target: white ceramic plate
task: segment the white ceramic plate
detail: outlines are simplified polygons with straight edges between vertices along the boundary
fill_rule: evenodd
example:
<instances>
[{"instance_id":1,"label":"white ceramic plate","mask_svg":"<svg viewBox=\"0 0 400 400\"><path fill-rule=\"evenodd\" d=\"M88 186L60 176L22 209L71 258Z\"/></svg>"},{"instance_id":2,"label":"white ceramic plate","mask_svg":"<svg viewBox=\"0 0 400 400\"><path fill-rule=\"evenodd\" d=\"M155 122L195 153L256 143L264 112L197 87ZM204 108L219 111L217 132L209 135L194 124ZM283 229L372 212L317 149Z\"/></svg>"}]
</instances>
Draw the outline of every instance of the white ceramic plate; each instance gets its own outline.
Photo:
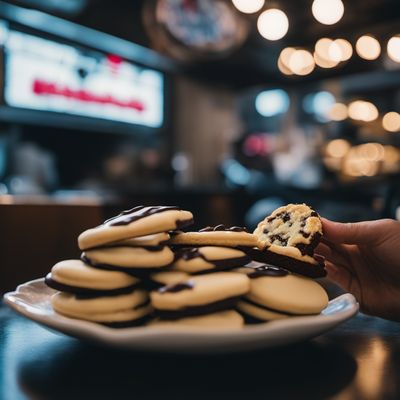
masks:
<instances>
[{"instance_id":1,"label":"white ceramic plate","mask_svg":"<svg viewBox=\"0 0 400 400\"><path fill-rule=\"evenodd\" d=\"M181 329L169 328L139 327L119 329L114 329L90 322L64 317L55 313L51 308L50 297L55 291L45 285L44 279L37 279L18 286L16 291L5 294L4 299L9 306L22 315L45 326L68 335L109 345L138 350L180 353L209 353L236 352L277 346L291 343L311 338L331 329L355 315L358 310L358 304L353 296L349 294L345 294L330 301L328 306L320 315L314 316L295 317L263 324L247 326L240 330L209 330L189 328Z\"/></svg>"}]
</instances>

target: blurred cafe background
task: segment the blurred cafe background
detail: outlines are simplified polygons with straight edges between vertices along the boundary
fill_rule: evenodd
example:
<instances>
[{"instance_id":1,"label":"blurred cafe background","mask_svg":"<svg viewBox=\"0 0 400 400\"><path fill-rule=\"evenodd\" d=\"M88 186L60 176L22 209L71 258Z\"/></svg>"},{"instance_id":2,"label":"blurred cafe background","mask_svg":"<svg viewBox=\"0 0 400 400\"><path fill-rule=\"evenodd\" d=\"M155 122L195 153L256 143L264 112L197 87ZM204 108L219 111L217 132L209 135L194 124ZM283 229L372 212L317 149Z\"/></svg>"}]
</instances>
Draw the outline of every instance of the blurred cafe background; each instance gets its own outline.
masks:
<instances>
[{"instance_id":1,"label":"blurred cafe background","mask_svg":"<svg viewBox=\"0 0 400 400\"><path fill-rule=\"evenodd\" d=\"M94 226L117 211L141 204L175 204L194 211L197 228L220 223L244 225L251 229L276 207L291 202L308 202L323 216L343 222L382 218L400 218L400 8L397 0L21 0L0 2L0 259L4 291L29 278L43 275L59 259L79 256L75 237L86 228Z\"/></svg>"}]
</instances>

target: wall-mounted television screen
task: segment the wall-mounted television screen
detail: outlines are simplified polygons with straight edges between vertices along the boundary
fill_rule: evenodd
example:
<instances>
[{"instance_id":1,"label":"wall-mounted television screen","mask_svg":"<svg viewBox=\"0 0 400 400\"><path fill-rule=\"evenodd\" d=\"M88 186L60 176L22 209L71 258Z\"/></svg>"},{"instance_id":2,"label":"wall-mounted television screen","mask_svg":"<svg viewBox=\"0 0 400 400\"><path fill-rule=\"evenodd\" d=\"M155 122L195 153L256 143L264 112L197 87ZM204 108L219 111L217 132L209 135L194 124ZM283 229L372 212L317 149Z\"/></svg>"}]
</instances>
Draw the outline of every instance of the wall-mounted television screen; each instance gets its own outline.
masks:
<instances>
[{"instance_id":1,"label":"wall-mounted television screen","mask_svg":"<svg viewBox=\"0 0 400 400\"><path fill-rule=\"evenodd\" d=\"M163 125L164 115L164 74L159 71L138 65L123 59L115 54L107 54L51 40L11 28L6 22L0 22L0 41L4 50L4 101L7 106L32 110L48 111L134 124L150 128L158 128Z\"/></svg>"}]
</instances>

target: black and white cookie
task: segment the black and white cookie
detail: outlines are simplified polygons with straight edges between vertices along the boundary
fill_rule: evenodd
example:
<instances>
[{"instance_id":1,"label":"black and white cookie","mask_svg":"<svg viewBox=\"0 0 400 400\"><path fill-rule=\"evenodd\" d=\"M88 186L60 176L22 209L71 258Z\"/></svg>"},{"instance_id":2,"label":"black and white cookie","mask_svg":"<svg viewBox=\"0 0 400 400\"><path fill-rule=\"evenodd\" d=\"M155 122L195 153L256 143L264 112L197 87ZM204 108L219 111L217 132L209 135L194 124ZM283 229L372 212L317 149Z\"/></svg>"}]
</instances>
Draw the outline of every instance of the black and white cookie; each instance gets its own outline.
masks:
<instances>
[{"instance_id":1,"label":"black and white cookie","mask_svg":"<svg viewBox=\"0 0 400 400\"><path fill-rule=\"evenodd\" d=\"M152 311L147 292L143 290L135 290L130 293L116 296L109 296L95 297L75 295L69 293L59 292L52 296L51 301L54 311L62 315L73 318L99 323L113 327L122 327L135 326L143 323L148 320Z\"/></svg>"},{"instance_id":2,"label":"black and white cookie","mask_svg":"<svg viewBox=\"0 0 400 400\"><path fill-rule=\"evenodd\" d=\"M106 221L100 226L84 231L78 238L79 249L84 250L102 246L119 241L153 234L182 228L188 226L193 223L193 216L191 212L182 210L174 206L139 206L122 212L121 214Z\"/></svg>"},{"instance_id":3,"label":"black and white cookie","mask_svg":"<svg viewBox=\"0 0 400 400\"><path fill-rule=\"evenodd\" d=\"M101 269L114 270L135 274L135 273L142 274L147 272L151 273L157 270L170 265L174 259L174 254L170 248L166 246L162 246L161 249L156 248L155 250L152 248L120 246L122 247L106 247L89 250L82 253L82 259L93 267Z\"/></svg>"},{"instance_id":4,"label":"black and white cookie","mask_svg":"<svg viewBox=\"0 0 400 400\"><path fill-rule=\"evenodd\" d=\"M324 267L324 260L314 256L314 250L318 244L322 235L322 224L318 214L308 206L304 204L290 204L276 210L269 216L259 223L254 233L258 240L258 248L262 251L250 250L250 255L254 260L280 266L294 272L312 277L321 277L326 275Z\"/></svg>"},{"instance_id":5,"label":"black and white cookie","mask_svg":"<svg viewBox=\"0 0 400 400\"><path fill-rule=\"evenodd\" d=\"M175 260L172 267L176 270L185 272L189 274L196 274L226 270L245 265L251 261L250 257L240 250L228 247L214 246L204 246L200 247L186 247L175 250Z\"/></svg>"},{"instance_id":6,"label":"black and white cookie","mask_svg":"<svg viewBox=\"0 0 400 400\"><path fill-rule=\"evenodd\" d=\"M207 227L195 232L175 232L171 237L170 244L174 245L197 246L223 246L227 247L248 246L250 247L257 246L257 238L252 234L247 232L246 228L234 226L235 227L226 227L221 224L214 227Z\"/></svg>"},{"instance_id":7,"label":"black and white cookie","mask_svg":"<svg viewBox=\"0 0 400 400\"><path fill-rule=\"evenodd\" d=\"M293 274L281 268L268 265L264 265L257 268L241 268L239 271L247 275L250 279L250 291L237 303L237 309L244 314L260 321L267 321L286 318L293 316L318 314L328 305L328 297L324 289L316 282L310 279Z\"/></svg>"},{"instance_id":8,"label":"black and white cookie","mask_svg":"<svg viewBox=\"0 0 400 400\"><path fill-rule=\"evenodd\" d=\"M158 289L150 294L152 304L158 316L162 319L172 320L194 316L209 314L234 308L239 297L247 293L249 289L250 282L247 276L243 274L232 272L217 272L217 273L193 276L188 280Z\"/></svg>"},{"instance_id":9,"label":"black and white cookie","mask_svg":"<svg viewBox=\"0 0 400 400\"><path fill-rule=\"evenodd\" d=\"M125 294L130 292L139 285L140 280L123 272L100 270L89 266L80 260L73 259L62 261L54 265L50 273L46 276L45 281L48 286L56 290L71 293L83 295L96 295L96 296Z\"/></svg>"},{"instance_id":10,"label":"black and white cookie","mask_svg":"<svg viewBox=\"0 0 400 400\"><path fill-rule=\"evenodd\" d=\"M158 328L183 329L186 328L224 330L241 329L244 325L244 319L236 310L227 310L205 315L182 318L178 320L171 321L158 319L151 321L148 325L149 327Z\"/></svg>"}]
</instances>

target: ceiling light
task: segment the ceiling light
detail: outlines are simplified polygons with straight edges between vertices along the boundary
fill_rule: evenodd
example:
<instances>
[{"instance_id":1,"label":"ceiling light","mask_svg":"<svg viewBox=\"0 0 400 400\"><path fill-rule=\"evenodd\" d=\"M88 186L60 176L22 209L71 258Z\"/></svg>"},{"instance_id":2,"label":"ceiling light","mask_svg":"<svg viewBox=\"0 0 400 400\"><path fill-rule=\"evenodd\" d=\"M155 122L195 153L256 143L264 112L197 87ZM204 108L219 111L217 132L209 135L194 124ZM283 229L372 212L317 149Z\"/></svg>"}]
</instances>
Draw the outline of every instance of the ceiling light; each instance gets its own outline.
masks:
<instances>
[{"instance_id":1,"label":"ceiling light","mask_svg":"<svg viewBox=\"0 0 400 400\"><path fill-rule=\"evenodd\" d=\"M388 56L394 61L400 63L400 37L398 36L394 36L388 41L387 48Z\"/></svg>"},{"instance_id":2,"label":"ceiling light","mask_svg":"<svg viewBox=\"0 0 400 400\"><path fill-rule=\"evenodd\" d=\"M313 15L317 21L323 24L327 25L331 25L337 23L342 17L344 13L344 6L342 0L314 0L312 7L312 11Z\"/></svg>"},{"instance_id":3,"label":"ceiling light","mask_svg":"<svg viewBox=\"0 0 400 400\"><path fill-rule=\"evenodd\" d=\"M261 36L262 36L268 40L274 41L283 38L286 34L288 30L289 26L289 22L287 17L285 13L278 9L270 9L261 13L258 18L257 25L258 30Z\"/></svg>"},{"instance_id":4,"label":"ceiling light","mask_svg":"<svg viewBox=\"0 0 400 400\"><path fill-rule=\"evenodd\" d=\"M396 132L400 131L400 114L396 112L389 112L384 115L382 122L383 128L387 131L392 132Z\"/></svg>"},{"instance_id":5,"label":"ceiling light","mask_svg":"<svg viewBox=\"0 0 400 400\"><path fill-rule=\"evenodd\" d=\"M359 38L356 43L356 51L359 56L364 59L369 60L374 60L378 58L381 52L381 47L379 41L373 37L368 35L364 35Z\"/></svg>"},{"instance_id":6,"label":"ceiling light","mask_svg":"<svg viewBox=\"0 0 400 400\"><path fill-rule=\"evenodd\" d=\"M250 14L258 12L264 5L264 0L232 0L233 5L240 11L243 13Z\"/></svg>"}]
</instances>

